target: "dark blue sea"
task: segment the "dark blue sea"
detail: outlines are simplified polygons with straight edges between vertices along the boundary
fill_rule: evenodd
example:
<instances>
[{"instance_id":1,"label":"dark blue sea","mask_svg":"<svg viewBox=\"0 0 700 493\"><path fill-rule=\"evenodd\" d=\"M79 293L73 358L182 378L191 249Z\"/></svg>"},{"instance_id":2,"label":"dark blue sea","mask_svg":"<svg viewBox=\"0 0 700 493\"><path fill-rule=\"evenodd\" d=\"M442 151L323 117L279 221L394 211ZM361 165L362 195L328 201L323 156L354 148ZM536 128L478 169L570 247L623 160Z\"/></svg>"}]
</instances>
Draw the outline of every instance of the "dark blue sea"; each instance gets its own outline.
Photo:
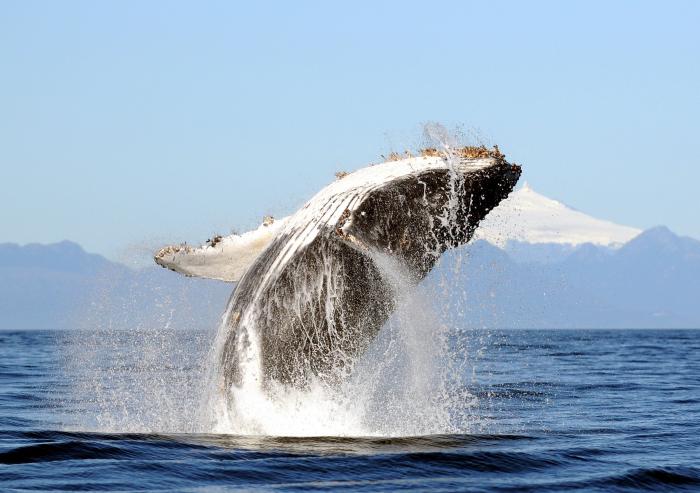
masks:
<instances>
[{"instance_id":1,"label":"dark blue sea","mask_svg":"<svg viewBox=\"0 0 700 493\"><path fill-rule=\"evenodd\" d=\"M145 491L318 490L390 491L403 490L478 491L700 491L700 330L518 331L463 331L452 336L472 361L464 370L464 405L476 424L469 433L394 437L316 437L240 436L183 432L196 413L196 402L186 397L195 387L210 338L209 334L173 332L137 345L129 334L44 331L36 332L0 332L0 491ZM142 388L154 382L163 384L145 394ZM114 353L132 357L113 358Z\"/></svg>"}]
</instances>

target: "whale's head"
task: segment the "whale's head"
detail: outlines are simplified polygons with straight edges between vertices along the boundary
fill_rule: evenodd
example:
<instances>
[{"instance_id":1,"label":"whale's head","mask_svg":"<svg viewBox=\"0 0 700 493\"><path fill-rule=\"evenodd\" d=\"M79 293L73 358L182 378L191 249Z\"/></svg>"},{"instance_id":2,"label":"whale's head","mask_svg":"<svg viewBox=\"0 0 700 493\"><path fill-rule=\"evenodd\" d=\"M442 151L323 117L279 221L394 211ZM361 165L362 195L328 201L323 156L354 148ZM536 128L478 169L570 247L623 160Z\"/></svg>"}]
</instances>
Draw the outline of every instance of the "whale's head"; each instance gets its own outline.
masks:
<instances>
[{"instance_id":1,"label":"whale's head","mask_svg":"<svg viewBox=\"0 0 700 493\"><path fill-rule=\"evenodd\" d=\"M346 210L338 222L337 233L356 245L397 256L418 277L425 276L442 252L468 242L481 220L511 192L520 176L520 166L508 163L497 147L492 150L481 147L465 147L450 152L431 150L424 151L422 156L380 163L374 173L387 175L351 209ZM372 172L372 168L363 168L363 172Z\"/></svg>"},{"instance_id":2,"label":"whale's head","mask_svg":"<svg viewBox=\"0 0 700 493\"><path fill-rule=\"evenodd\" d=\"M191 247L185 244L168 246L155 253L155 261L162 266L186 275L237 282L264 251L274 243L286 253L274 265L279 271L297 252L301 252L318 239L324 241L331 237L363 252L380 252L394 256L418 278L426 275L442 252L468 242L479 223L514 187L520 175L520 166L508 163L497 148L466 147L449 150L424 149L418 157L393 155L385 162L365 167L351 173L338 173L336 181L321 190L295 214L275 221L269 218L255 230L239 235L215 237L199 247Z\"/></svg>"}]
</instances>

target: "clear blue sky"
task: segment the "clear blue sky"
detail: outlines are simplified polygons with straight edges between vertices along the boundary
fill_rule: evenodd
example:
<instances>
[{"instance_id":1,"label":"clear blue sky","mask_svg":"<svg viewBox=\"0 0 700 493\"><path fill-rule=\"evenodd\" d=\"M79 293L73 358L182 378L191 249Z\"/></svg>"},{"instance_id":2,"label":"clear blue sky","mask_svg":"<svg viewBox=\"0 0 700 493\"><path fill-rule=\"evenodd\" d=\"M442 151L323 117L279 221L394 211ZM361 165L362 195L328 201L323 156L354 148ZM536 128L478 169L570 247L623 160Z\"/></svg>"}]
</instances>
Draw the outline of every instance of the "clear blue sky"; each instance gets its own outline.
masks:
<instances>
[{"instance_id":1,"label":"clear blue sky","mask_svg":"<svg viewBox=\"0 0 700 493\"><path fill-rule=\"evenodd\" d=\"M347 2L342 6L336 2L41 2L0 0L0 242L50 242L71 238L90 250L114 257L130 244L205 240L210 234L255 226L264 214L285 215L332 179L336 170L357 168L393 147L401 149L417 142L421 122L435 121L472 128L526 168L524 177L537 190L596 216L643 228L665 223L678 233L700 237L700 157L700 2Z\"/></svg>"}]
</instances>

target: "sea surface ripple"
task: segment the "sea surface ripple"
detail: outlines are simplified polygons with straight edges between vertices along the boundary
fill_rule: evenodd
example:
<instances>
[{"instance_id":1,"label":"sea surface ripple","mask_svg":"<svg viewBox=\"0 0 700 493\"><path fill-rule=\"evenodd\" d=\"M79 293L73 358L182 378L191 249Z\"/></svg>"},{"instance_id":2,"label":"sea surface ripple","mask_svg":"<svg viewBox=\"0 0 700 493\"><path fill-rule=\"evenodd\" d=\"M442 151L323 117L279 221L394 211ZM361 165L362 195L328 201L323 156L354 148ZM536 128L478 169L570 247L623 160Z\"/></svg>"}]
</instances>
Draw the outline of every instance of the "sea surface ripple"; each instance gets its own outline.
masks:
<instances>
[{"instance_id":1,"label":"sea surface ripple","mask_svg":"<svg viewBox=\"0 0 700 493\"><path fill-rule=\"evenodd\" d=\"M266 437L167 432L149 433L110 433L80 430L96 402L75 394L75 382L80 370L65 364L65 357L80 340L75 333L53 331L0 332L0 488L4 491L126 491L325 490L389 491L404 490L474 491L700 491L700 330L669 330L516 330L512 331L457 331L453 339L468 346L475 359L463 381L469 396L476 396L474 433L401 437ZM177 333L181 347L203 348L201 333ZM144 364L139 372L194 372L196 365L165 368ZM131 367L111 367L110 371L135 372ZM195 353L191 362L204 356Z\"/></svg>"}]
</instances>

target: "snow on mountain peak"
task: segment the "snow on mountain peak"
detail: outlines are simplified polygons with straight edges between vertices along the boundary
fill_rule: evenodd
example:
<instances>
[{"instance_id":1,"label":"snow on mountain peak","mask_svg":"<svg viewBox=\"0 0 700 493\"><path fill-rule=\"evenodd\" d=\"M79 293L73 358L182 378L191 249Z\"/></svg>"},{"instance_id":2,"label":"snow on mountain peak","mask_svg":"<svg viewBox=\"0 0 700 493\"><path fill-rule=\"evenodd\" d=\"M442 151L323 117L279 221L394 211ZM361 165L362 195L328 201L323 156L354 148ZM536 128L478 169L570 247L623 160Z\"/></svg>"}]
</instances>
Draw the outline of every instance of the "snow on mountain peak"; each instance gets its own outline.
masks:
<instances>
[{"instance_id":1,"label":"snow on mountain peak","mask_svg":"<svg viewBox=\"0 0 700 493\"><path fill-rule=\"evenodd\" d=\"M522 187L515 191L487 216L476 231L475 239L482 239L503 248L509 241L517 241L529 243L550 243L574 245L589 243L611 247L618 247L638 235L641 230L594 218L571 208L562 203L537 193L526 181Z\"/></svg>"}]
</instances>

